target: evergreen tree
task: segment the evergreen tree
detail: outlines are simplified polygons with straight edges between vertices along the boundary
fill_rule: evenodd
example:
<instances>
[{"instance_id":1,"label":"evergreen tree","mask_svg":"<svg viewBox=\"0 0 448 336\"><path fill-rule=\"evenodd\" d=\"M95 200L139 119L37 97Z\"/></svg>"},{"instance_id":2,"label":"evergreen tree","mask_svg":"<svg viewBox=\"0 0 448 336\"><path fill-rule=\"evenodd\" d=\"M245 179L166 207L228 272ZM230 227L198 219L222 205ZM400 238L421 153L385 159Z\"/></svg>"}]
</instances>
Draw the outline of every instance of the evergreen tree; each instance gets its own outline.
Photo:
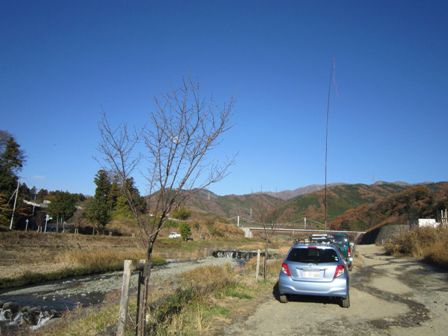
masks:
<instances>
[{"instance_id":1,"label":"evergreen tree","mask_svg":"<svg viewBox=\"0 0 448 336\"><path fill-rule=\"evenodd\" d=\"M114 181L114 182L111 183L111 186L109 194L109 201L111 205L111 206L114 210L116 208L119 201L119 196L120 198L121 192L120 187L118 183Z\"/></svg>"},{"instance_id":2,"label":"evergreen tree","mask_svg":"<svg viewBox=\"0 0 448 336\"><path fill-rule=\"evenodd\" d=\"M117 201L113 211L113 216L114 218L118 218L123 217L130 218L132 217L132 213L129 206L128 202L125 196L123 195L119 195L117 199Z\"/></svg>"},{"instance_id":3,"label":"evergreen tree","mask_svg":"<svg viewBox=\"0 0 448 336\"><path fill-rule=\"evenodd\" d=\"M146 202L144 198L140 196L139 190L135 187L134 180L133 178L130 178L126 180L126 184L127 184L123 190L127 190L131 193L132 203L136 206L136 210L140 212L141 213L145 212L146 208ZM130 209L129 204L128 207Z\"/></svg>"},{"instance_id":4,"label":"evergreen tree","mask_svg":"<svg viewBox=\"0 0 448 336\"><path fill-rule=\"evenodd\" d=\"M95 194L93 198L89 200L88 205L86 210L86 214L87 218L95 224L98 230L104 231L105 226L110 222L112 210L110 194L111 190L111 183L108 175L105 170L99 170L95 177L94 181L96 186Z\"/></svg>"},{"instance_id":5,"label":"evergreen tree","mask_svg":"<svg viewBox=\"0 0 448 336\"><path fill-rule=\"evenodd\" d=\"M5 192L11 194L15 190L17 183L17 175L20 171L23 166L24 160L25 158L20 146L15 140L9 133L4 131L0 131L0 192Z\"/></svg>"},{"instance_id":6,"label":"evergreen tree","mask_svg":"<svg viewBox=\"0 0 448 336\"><path fill-rule=\"evenodd\" d=\"M11 134L0 129L0 225L7 225L12 209L12 202L10 202L12 196L17 186L18 178L18 174L22 168L25 160L25 156L19 145Z\"/></svg>"},{"instance_id":7,"label":"evergreen tree","mask_svg":"<svg viewBox=\"0 0 448 336\"><path fill-rule=\"evenodd\" d=\"M191 230L190 226L186 223L181 223L180 227L180 231L182 238L182 239L186 241L191 235Z\"/></svg>"},{"instance_id":8,"label":"evergreen tree","mask_svg":"<svg viewBox=\"0 0 448 336\"><path fill-rule=\"evenodd\" d=\"M125 192L129 193L132 200L132 204L136 207L137 212L142 213L146 210L146 202L144 198L140 196L139 190L135 187L133 178L126 179L126 186L121 186L117 183L113 183L111 191L111 197L114 201L113 209L113 217L132 217L132 211L129 205L129 201L127 196L126 196Z\"/></svg>"},{"instance_id":9,"label":"evergreen tree","mask_svg":"<svg viewBox=\"0 0 448 336\"><path fill-rule=\"evenodd\" d=\"M77 196L68 192L56 191L51 193L50 201L51 201L48 207L48 211L51 216L62 223L63 221L68 219L72 217L76 209L75 204L76 206L76 200Z\"/></svg>"},{"instance_id":10,"label":"evergreen tree","mask_svg":"<svg viewBox=\"0 0 448 336\"><path fill-rule=\"evenodd\" d=\"M37 193L36 197L36 201L39 203L42 203L48 197L49 193L47 189L40 189Z\"/></svg>"}]
</instances>

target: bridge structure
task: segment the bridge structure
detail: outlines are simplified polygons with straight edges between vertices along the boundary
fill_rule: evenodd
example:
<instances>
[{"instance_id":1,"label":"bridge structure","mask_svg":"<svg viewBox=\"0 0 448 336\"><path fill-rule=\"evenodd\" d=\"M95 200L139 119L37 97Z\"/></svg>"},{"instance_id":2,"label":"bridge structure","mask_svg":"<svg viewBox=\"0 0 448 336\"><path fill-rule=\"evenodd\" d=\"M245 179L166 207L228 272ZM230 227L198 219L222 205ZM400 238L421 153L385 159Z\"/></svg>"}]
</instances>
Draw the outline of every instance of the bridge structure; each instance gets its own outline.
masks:
<instances>
[{"instance_id":1,"label":"bridge structure","mask_svg":"<svg viewBox=\"0 0 448 336\"><path fill-rule=\"evenodd\" d=\"M364 231L336 230L325 230L320 228L325 226L324 224L309 218L304 217L303 221L299 220L285 223L270 223L265 225L252 219L250 219L240 216L236 216L228 219L231 220L236 220L236 225L244 231L246 238L252 238L254 233L267 230L271 233L278 234L289 234L293 235L303 233L310 233L308 234L317 233L346 233L354 237L355 241L366 232Z\"/></svg>"},{"instance_id":2,"label":"bridge structure","mask_svg":"<svg viewBox=\"0 0 448 336\"><path fill-rule=\"evenodd\" d=\"M266 228L270 231L275 234L282 234L282 233L294 235L300 233L310 233L308 234L317 233L346 233L353 236L356 241L360 235L364 235L365 231L360 231L338 230L327 230L308 228L307 229L301 228L284 228L275 226L271 231L271 228ZM263 232L265 229L264 227L244 227L242 228L245 233L245 237L249 238L253 237L253 232Z\"/></svg>"}]
</instances>

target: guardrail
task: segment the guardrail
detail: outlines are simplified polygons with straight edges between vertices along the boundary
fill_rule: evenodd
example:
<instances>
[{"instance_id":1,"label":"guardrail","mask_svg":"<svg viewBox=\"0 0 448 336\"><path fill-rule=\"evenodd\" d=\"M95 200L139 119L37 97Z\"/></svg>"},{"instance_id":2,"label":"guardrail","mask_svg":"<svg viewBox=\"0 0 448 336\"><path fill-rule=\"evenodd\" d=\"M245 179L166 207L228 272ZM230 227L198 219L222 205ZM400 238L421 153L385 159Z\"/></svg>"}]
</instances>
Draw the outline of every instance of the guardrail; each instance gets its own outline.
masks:
<instances>
[{"instance_id":1,"label":"guardrail","mask_svg":"<svg viewBox=\"0 0 448 336\"><path fill-rule=\"evenodd\" d=\"M348 233L359 234L363 234L366 232L364 231L358 231L338 230L330 230L314 229L310 229L290 228L274 228L272 231L277 232L275 231L286 232L312 232L333 233ZM257 231L258 230L262 231L265 229L262 227L244 227L246 228L253 231ZM272 230L270 229L266 229L270 231Z\"/></svg>"}]
</instances>

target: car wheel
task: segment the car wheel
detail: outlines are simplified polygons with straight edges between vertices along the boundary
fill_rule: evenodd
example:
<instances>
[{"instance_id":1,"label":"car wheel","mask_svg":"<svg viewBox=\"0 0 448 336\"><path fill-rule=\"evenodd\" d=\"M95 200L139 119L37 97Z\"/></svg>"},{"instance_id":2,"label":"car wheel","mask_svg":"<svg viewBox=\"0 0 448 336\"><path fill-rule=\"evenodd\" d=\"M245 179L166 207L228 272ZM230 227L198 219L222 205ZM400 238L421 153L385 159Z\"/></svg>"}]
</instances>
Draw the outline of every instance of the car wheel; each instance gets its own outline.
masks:
<instances>
[{"instance_id":1,"label":"car wheel","mask_svg":"<svg viewBox=\"0 0 448 336\"><path fill-rule=\"evenodd\" d=\"M345 308L349 308L350 306L350 296L348 295L347 297L343 298L341 298L341 307Z\"/></svg>"},{"instance_id":2,"label":"car wheel","mask_svg":"<svg viewBox=\"0 0 448 336\"><path fill-rule=\"evenodd\" d=\"M279 297L279 301L282 303L287 303L288 301L288 299L286 295L280 295Z\"/></svg>"}]
</instances>

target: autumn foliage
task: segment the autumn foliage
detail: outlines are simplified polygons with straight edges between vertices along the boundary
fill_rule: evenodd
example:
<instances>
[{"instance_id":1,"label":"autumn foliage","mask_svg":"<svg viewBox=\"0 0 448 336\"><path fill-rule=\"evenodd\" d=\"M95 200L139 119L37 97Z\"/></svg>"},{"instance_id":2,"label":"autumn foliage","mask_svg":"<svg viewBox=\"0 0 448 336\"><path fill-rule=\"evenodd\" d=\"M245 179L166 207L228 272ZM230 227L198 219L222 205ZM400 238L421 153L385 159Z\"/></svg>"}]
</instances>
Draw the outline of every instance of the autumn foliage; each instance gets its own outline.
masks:
<instances>
[{"instance_id":1,"label":"autumn foliage","mask_svg":"<svg viewBox=\"0 0 448 336\"><path fill-rule=\"evenodd\" d=\"M436 218L440 210L444 209L448 207L448 183L442 183L411 186L402 191L375 202L363 204L355 208L350 209L334 219L331 224L332 229L366 230L371 228L389 224L406 224L413 223L419 218Z\"/></svg>"}]
</instances>

